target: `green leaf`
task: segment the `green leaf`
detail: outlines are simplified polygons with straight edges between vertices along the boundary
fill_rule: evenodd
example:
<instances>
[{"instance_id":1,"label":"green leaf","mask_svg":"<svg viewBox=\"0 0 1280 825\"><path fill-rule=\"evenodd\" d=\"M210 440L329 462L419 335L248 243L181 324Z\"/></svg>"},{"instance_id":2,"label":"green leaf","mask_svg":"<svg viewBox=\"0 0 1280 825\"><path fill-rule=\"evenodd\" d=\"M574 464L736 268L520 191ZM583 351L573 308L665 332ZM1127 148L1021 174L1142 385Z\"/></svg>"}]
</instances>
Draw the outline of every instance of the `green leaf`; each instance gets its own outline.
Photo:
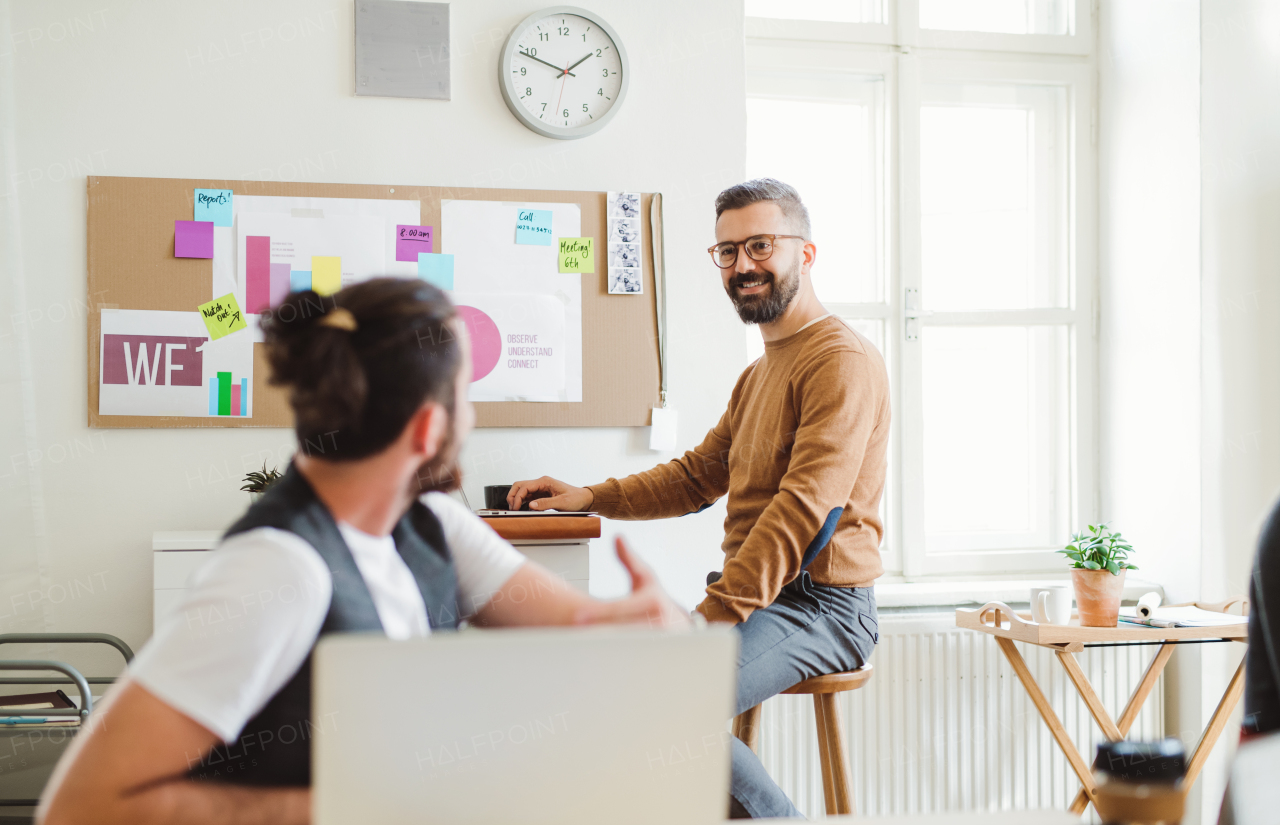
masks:
<instances>
[{"instance_id":1,"label":"green leaf","mask_svg":"<svg viewBox=\"0 0 1280 825\"><path fill-rule=\"evenodd\" d=\"M1097 570L1101 569L1101 565L1096 562L1097 561L1089 560L1084 563L1084 568L1092 570Z\"/></svg>"},{"instance_id":2,"label":"green leaf","mask_svg":"<svg viewBox=\"0 0 1280 825\"><path fill-rule=\"evenodd\" d=\"M1112 560L1107 562L1106 569L1113 575L1118 575L1121 569L1116 561Z\"/></svg>"}]
</instances>

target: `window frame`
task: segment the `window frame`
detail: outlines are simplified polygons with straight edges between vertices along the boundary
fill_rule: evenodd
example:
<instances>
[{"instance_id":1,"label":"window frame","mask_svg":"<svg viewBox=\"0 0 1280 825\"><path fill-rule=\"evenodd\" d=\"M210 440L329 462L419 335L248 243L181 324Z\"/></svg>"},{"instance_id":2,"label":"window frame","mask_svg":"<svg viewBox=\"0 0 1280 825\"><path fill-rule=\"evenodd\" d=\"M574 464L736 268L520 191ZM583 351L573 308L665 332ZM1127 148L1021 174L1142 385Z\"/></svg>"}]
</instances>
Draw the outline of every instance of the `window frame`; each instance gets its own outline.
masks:
<instances>
[{"instance_id":1,"label":"window frame","mask_svg":"<svg viewBox=\"0 0 1280 825\"><path fill-rule=\"evenodd\" d=\"M1019 35L919 30L917 0L888 0L885 24L840 24L795 20L747 18L747 96L752 96L753 72L882 75L885 86L885 236L883 302L856 304L823 302L833 314L883 322L894 420L889 446L890 472L885 494L886 538L881 550L887 580L928 581L976 575L993 576L1039 573L1062 568L1060 558L1043 547L927 554L925 549L923 469L922 340L906 340L907 326L1067 325L1067 391L1072 398L1067 421L1069 448L1066 471L1071 481L1067 517L1070 529L1095 519L1098 511L1097 444L1098 395L1097 340L1097 188L1095 67L1092 8L1088 0L1075 0L1073 35ZM920 113L922 84L939 80L949 82L1052 84L1066 89L1068 156L1066 252L1067 304L1062 308L926 313L915 305L908 311L908 289L921 290Z\"/></svg>"}]
</instances>

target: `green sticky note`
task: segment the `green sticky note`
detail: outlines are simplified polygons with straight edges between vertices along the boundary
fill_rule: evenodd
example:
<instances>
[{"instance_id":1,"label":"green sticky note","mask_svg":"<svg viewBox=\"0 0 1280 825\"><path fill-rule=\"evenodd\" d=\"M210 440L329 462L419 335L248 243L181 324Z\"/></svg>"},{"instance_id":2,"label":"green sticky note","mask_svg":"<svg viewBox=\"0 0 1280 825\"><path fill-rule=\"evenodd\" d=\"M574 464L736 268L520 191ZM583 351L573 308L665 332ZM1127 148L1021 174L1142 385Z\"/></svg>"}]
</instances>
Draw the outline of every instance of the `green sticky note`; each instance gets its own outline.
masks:
<instances>
[{"instance_id":1,"label":"green sticky note","mask_svg":"<svg viewBox=\"0 0 1280 825\"><path fill-rule=\"evenodd\" d=\"M217 340L229 334L246 329L247 324L233 293L228 294L200 305L198 309L213 341Z\"/></svg>"},{"instance_id":2,"label":"green sticky note","mask_svg":"<svg viewBox=\"0 0 1280 825\"><path fill-rule=\"evenodd\" d=\"M594 260L594 249L593 238L559 238L559 272L564 273L594 273L595 269Z\"/></svg>"}]
</instances>

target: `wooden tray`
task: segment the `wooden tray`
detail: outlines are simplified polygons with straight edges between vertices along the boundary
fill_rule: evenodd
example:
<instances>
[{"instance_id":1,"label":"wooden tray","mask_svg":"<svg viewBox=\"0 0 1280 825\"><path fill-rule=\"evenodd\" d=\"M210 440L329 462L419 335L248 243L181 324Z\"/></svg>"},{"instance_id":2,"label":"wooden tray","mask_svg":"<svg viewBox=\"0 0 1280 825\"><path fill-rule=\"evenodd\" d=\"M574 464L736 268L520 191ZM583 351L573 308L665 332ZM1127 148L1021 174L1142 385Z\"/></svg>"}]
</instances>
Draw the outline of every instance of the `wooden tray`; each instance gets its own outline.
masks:
<instances>
[{"instance_id":1,"label":"wooden tray","mask_svg":"<svg viewBox=\"0 0 1280 825\"><path fill-rule=\"evenodd\" d=\"M1002 602L990 602L980 608L958 608L955 616L956 626L1031 644L1057 647L1078 653L1088 643L1218 639L1247 640L1247 624L1213 627L1159 628L1123 624L1114 628L1082 627L1075 612L1069 625L1040 624L1032 620L1028 612L1019 613ZM1195 606L1213 612L1228 613L1232 607L1241 606L1243 615L1247 615L1247 600L1238 596L1225 602L1211 604L1195 603L1171 606Z\"/></svg>"}]
</instances>

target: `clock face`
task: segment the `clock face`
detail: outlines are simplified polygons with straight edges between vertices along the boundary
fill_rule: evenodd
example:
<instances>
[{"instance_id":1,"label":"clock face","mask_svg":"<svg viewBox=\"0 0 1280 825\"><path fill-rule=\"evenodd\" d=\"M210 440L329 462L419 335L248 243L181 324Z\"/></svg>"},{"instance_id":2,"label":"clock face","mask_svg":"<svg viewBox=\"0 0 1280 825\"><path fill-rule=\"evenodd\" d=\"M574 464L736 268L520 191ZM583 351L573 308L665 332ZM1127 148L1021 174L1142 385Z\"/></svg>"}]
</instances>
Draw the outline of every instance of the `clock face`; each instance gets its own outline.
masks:
<instances>
[{"instance_id":1,"label":"clock face","mask_svg":"<svg viewBox=\"0 0 1280 825\"><path fill-rule=\"evenodd\" d=\"M627 60L616 39L603 23L575 13L547 11L533 16L512 33L502 60L504 94L511 109L527 126L545 136L567 138L584 136L599 128L620 103L626 88Z\"/></svg>"}]
</instances>

